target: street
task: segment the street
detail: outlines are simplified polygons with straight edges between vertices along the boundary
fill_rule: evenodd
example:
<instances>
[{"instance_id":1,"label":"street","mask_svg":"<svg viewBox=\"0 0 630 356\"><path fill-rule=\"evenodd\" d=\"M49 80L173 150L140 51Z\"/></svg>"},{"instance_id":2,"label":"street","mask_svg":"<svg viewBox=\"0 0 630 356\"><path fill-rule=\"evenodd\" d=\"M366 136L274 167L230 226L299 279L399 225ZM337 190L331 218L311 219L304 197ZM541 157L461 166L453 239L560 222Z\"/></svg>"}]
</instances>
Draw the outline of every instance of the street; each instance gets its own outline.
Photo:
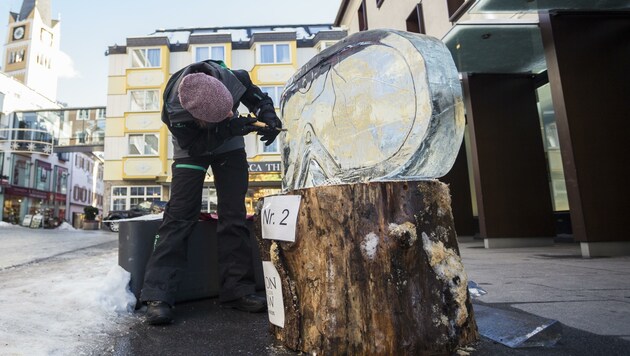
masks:
<instances>
[{"instance_id":1,"label":"street","mask_svg":"<svg viewBox=\"0 0 630 356\"><path fill-rule=\"evenodd\" d=\"M0 225L0 316L0 355L118 355L123 356L152 354L211 355L237 354L250 355L290 355L295 353L280 346L270 334L266 314L249 314L220 308L215 298L179 303L176 308L177 318L175 324L165 327L151 327L142 323L142 310L133 312L134 296L126 290L129 274L117 266L118 234L103 230L91 231L68 229L46 230ZM580 256L579 243L556 243L553 247L484 250L482 241L461 237L459 247L468 277L488 293L473 300L480 316L482 308L510 312L524 318L543 318L556 320L561 324L562 336L556 344L548 347L510 348L484 335L486 326L480 325L481 341L458 351L458 355L624 355L630 348L630 257L585 259ZM509 334L513 332L508 325L502 332Z\"/></svg>"}]
</instances>

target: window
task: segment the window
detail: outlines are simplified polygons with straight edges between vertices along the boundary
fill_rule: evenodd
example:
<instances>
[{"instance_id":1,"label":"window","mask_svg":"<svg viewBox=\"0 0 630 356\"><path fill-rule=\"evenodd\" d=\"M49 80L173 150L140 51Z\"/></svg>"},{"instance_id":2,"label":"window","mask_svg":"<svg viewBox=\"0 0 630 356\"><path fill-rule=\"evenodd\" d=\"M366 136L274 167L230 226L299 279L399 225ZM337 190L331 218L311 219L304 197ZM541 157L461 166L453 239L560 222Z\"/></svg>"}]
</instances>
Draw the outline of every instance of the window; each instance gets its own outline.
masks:
<instances>
[{"instance_id":1,"label":"window","mask_svg":"<svg viewBox=\"0 0 630 356\"><path fill-rule=\"evenodd\" d=\"M0 152L0 184L8 184L8 175L7 177L4 173L4 161L5 157L3 152Z\"/></svg>"},{"instance_id":2,"label":"window","mask_svg":"<svg viewBox=\"0 0 630 356\"><path fill-rule=\"evenodd\" d=\"M225 61L225 46L206 46L204 47L195 47L195 61L197 62L209 59Z\"/></svg>"},{"instance_id":3,"label":"window","mask_svg":"<svg viewBox=\"0 0 630 356\"><path fill-rule=\"evenodd\" d=\"M106 109L104 108L99 108L98 110L97 108L96 117L98 119L105 119L106 117Z\"/></svg>"},{"instance_id":4,"label":"window","mask_svg":"<svg viewBox=\"0 0 630 356\"><path fill-rule=\"evenodd\" d=\"M25 56L25 50L23 49L21 49L16 51L10 52L9 56L9 60L8 63L11 64L15 63L19 63L23 61Z\"/></svg>"},{"instance_id":5,"label":"window","mask_svg":"<svg viewBox=\"0 0 630 356\"><path fill-rule=\"evenodd\" d=\"M366 31L368 28L367 15L366 2L367 1L363 0L360 5L358 11L359 31Z\"/></svg>"},{"instance_id":6,"label":"window","mask_svg":"<svg viewBox=\"0 0 630 356\"><path fill-rule=\"evenodd\" d=\"M338 42L336 41L322 41L320 45L320 52L324 50L329 47L330 47L336 43Z\"/></svg>"},{"instance_id":7,"label":"window","mask_svg":"<svg viewBox=\"0 0 630 356\"><path fill-rule=\"evenodd\" d=\"M43 54L38 54L36 57L36 62L41 65L47 68L50 68L50 58L49 58Z\"/></svg>"},{"instance_id":8,"label":"window","mask_svg":"<svg viewBox=\"0 0 630 356\"><path fill-rule=\"evenodd\" d=\"M53 190L55 193L66 194L67 191L68 173L67 169L63 168L64 167L55 166L55 179L53 183Z\"/></svg>"},{"instance_id":9,"label":"window","mask_svg":"<svg viewBox=\"0 0 630 356\"><path fill-rule=\"evenodd\" d=\"M216 189L212 188L204 188L203 191L201 212L206 213L217 213L217 198Z\"/></svg>"},{"instance_id":10,"label":"window","mask_svg":"<svg viewBox=\"0 0 630 356\"><path fill-rule=\"evenodd\" d=\"M275 139L273 143L267 146L263 143L265 142L258 141L261 148L260 151L261 152L265 154L275 154L279 153L279 146L278 142L279 142L278 138Z\"/></svg>"},{"instance_id":11,"label":"window","mask_svg":"<svg viewBox=\"0 0 630 356\"><path fill-rule=\"evenodd\" d=\"M53 45L53 34L45 29L42 28L40 34L40 38L42 42L43 43L50 47L54 46Z\"/></svg>"},{"instance_id":12,"label":"window","mask_svg":"<svg viewBox=\"0 0 630 356\"><path fill-rule=\"evenodd\" d=\"M32 163L26 159L22 160L19 159L20 156L14 155L13 159L13 163L12 184L17 186L26 187L30 187L30 176Z\"/></svg>"},{"instance_id":13,"label":"window","mask_svg":"<svg viewBox=\"0 0 630 356\"><path fill-rule=\"evenodd\" d=\"M464 4L465 0L447 0L447 4L449 17L450 18L458 11L463 4Z\"/></svg>"},{"instance_id":14,"label":"window","mask_svg":"<svg viewBox=\"0 0 630 356\"><path fill-rule=\"evenodd\" d=\"M290 51L289 44L261 44L258 49L258 63L263 64L270 64L291 63Z\"/></svg>"},{"instance_id":15,"label":"window","mask_svg":"<svg viewBox=\"0 0 630 356\"><path fill-rule=\"evenodd\" d=\"M280 86L260 86L261 91L268 94L268 95L273 101L275 107L278 108L280 105L280 100L282 92L284 87Z\"/></svg>"},{"instance_id":16,"label":"window","mask_svg":"<svg viewBox=\"0 0 630 356\"><path fill-rule=\"evenodd\" d=\"M426 34L426 32L424 24L424 20L422 3L418 3L407 19L406 22L407 31L417 33Z\"/></svg>"},{"instance_id":17,"label":"window","mask_svg":"<svg viewBox=\"0 0 630 356\"><path fill-rule=\"evenodd\" d=\"M128 203L128 187L112 187L112 199L111 210L126 210Z\"/></svg>"},{"instance_id":18,"label":"window","mask_svg":"<svg viewBox=\"0 0 630 356\"><path fill-rule=\"evenodd\" d=\"M162 186L117 186L112 187L111 200L111 210L128 210L144 201L157 201L162 200Z\"/></svg>"},{"instance_id":19,"label":"window","mask_svg":"<svg viewBox=\"0 0 630 356\"><path fill-rule=\"evenodd\" d=\"M130 134L128 140L128 155L158 155L159 151L158 149L159 139L157 134Z\"/></svg>"},{"instance_id":20,"label":"window","mask_svg":"<svg viewBox=\"0 0 630 356\"><path fill-rule=\"evenodd\" d=\"M85 109L80 109L78 113L78 115L77 119L80 120L89 120L89 110Z\"/></svg>"},{"instance_id":21,"label":"window","mask_svg":"<svg viewBox=\"0 0 630 356\"><path fill-rule=\"evenodd\" d=\"M46 191L50 191L51 183L51 179L52 173L51 175L52 168L50 164L45 162L40 161L36 161L35 180L35 188L41 190Z\"/></svg>"},{"instance_id":22,"label":"window","mask_svg":"<svg viewBox=\"0 0 630 356\"><path fill-rule=\"evenodd\" d=\"M130 92L131 96L130 111L159 111L159 90L133 90Z\"/></svg>"},{"instance_id":23,"label":"window","mask_svg":"<svg viewBox=\"0 0 630 356\"><path fill-rule=\"evenodd\" d=\"M132 62L131 67L136 68L141 68L160 67L160 53L161 53L159 48L148 48L143 49L134 49L131 54L131 58Z\"/></svg>"}]
</instances>

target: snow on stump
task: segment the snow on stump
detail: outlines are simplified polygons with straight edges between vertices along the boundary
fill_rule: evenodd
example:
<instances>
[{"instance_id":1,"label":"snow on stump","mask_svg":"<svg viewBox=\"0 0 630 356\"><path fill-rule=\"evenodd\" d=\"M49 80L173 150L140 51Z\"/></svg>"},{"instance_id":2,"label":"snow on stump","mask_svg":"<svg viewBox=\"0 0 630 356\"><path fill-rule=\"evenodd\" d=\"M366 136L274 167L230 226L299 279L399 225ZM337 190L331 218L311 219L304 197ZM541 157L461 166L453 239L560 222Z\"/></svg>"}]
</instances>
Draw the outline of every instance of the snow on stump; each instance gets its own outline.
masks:
<instances>
[{"instance_id":1,"label":"snow on stump","mask_svg":"<svg viewBox=\"0 0 630 356\"><path fill-rule=\"evenodd\" d=\"M448 186L436 180L415 182L378 182L316 187L291 191L289 195L301 195L295 243L262 239L260 218L255 225L257 239L261 247L262 261L272 261L281 279L285 318L283 328L270 324L272 334L287 347L293 350L319 354L390 355L449 355L457 349L479 339L467 286L467 278L460 258L453 221Z\"/></svg>"}]
</instances>

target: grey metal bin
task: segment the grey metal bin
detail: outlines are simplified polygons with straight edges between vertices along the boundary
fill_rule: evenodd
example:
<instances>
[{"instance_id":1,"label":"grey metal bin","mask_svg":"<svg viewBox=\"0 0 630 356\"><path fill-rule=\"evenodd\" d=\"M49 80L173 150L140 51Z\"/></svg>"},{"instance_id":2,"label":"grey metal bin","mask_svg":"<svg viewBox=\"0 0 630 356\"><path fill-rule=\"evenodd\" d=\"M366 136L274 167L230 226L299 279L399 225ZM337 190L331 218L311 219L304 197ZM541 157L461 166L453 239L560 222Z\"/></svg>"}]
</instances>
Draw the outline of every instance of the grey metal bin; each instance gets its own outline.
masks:
<instances>
[{"instance_id":1,"label":"grey metal bin","mask_svg":"<svg viewBox=\"0 0 630 356\"><path fill-rule=\"evenodd\" d=\"M178 290L176 301L184 301L219 296L219 281L216 226L218 221L213 219L208 221L199 221L189 239L188 256L188 266ZM146 265L153 249L154 239L162 220L133 220L120 222L119 239L118 264L131 274L130 287L132 293L138 298L142 288ZM251 234L251 241L257 290L264 290L264 283L261 260L258 245L253 234L252 221L248 221Z\"/></svg>"}]
</instances>

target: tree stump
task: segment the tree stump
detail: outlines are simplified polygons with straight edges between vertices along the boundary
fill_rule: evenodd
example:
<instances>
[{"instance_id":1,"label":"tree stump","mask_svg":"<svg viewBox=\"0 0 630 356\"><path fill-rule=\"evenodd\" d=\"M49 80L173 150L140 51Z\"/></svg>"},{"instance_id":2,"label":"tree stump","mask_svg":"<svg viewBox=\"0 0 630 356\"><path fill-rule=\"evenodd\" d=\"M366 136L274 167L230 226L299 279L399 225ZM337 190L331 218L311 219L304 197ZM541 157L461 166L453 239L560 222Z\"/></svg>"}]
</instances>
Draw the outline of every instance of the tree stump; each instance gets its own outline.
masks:
<instances>
[{"instance_id":1,"label":"tree stump","mask_svg":"<svg viewBox=\"0 0 630 356\"><path fill-rule=\"evenodd\" d=\"M276 339L292 350L321 354L383 355L448 355L459 347L479 339L467 286L467 278L461 261L452 217L448 187L436 180L413 182L381 182L317 187L292 191L288 195L301 195L295 242L262 240L260 219L254 223L263 261L272 261L281 278L285 316L284 328L269 324Z\"/></svg>"}]
</instances>

